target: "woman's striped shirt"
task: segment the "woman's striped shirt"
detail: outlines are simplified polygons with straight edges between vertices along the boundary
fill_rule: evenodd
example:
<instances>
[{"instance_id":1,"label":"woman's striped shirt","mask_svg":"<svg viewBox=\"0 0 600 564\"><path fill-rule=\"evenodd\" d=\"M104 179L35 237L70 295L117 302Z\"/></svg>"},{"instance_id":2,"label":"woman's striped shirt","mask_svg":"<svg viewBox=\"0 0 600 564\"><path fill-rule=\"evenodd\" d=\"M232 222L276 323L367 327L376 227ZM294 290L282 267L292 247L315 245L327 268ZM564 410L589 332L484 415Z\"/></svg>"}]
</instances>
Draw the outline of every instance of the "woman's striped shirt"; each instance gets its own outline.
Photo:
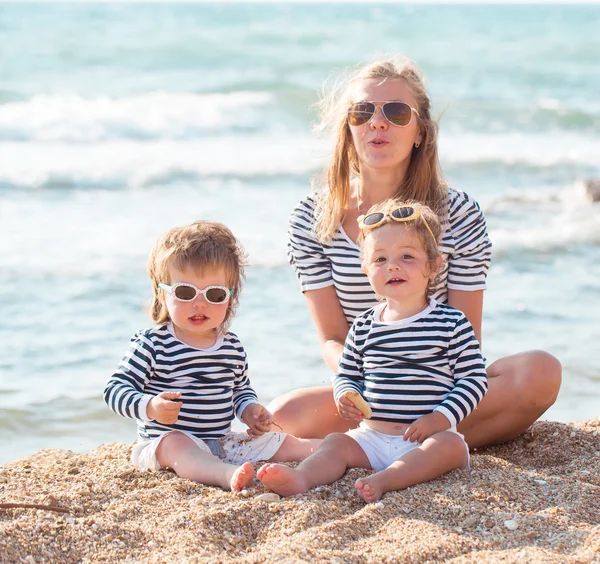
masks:
<instances>
[{"instance_id":1,"label":"woman's striped shirt","mask_svg":"<svg viewBox=\"0 0 600 564\"><path fill-rule=\"evenodd\" d=\"M172 324L168 323L137 332L131 339L130 347L104 390L104 400L113 411L124 417L137 419L138 437L142 439L151 439L173 430L186 431L201 439L217 439L229 432L234 415L240 416L249 404L258 402L256 394L252 388L247 374L248 368L246 354L236 335L230 332L220 337L214 345L207 349L197 349L185 344L175 337ZM183 403L176 424L164 425L147 417L146 406L152 397L167 391L182 391L179 401Z\"/></svg>"},{"instance_id":2,"label":"woman's striped shirt","mask_svg":"<svg viewBox=\"0 0 600 564\"><path fill-rule=\"evenodd\" d=\"M307 197L298 204L289 220L288 258L298 277L302 291L314 290L333 285L349 324L355 317L378 303L366 275L361 269L360 248L347 235L343 229L339 228L334 239L326 244L319 242L314 232L316 208L313 197ZM487 232L485 219L478 203L463 192L450 189L448 193L447 216L443 221L443 234L440 249L444 262L439 281L432 295L438 302L447 303L447 288L468 291L485 289L487 274L491 258L491 245Z\"/></svg>"},{"instance_id":3,"label":"woman's striped shirt","mask_svg":"<svg viewBox=\"0 0 600 564\"><path fill-rule=\"evenodd\" d=\"M474 410L487 391L487 376L479 345L472 328L464 314L456 309L431 299L428 307L411 318L393 322L380 321L385 304L381 304L358 316L351 326L334 382L334 396L336 400L347 390L357 390L372 408L374 420L411 424L417 418L438 410L455 426Z\"/></svg>"}]
</instances>

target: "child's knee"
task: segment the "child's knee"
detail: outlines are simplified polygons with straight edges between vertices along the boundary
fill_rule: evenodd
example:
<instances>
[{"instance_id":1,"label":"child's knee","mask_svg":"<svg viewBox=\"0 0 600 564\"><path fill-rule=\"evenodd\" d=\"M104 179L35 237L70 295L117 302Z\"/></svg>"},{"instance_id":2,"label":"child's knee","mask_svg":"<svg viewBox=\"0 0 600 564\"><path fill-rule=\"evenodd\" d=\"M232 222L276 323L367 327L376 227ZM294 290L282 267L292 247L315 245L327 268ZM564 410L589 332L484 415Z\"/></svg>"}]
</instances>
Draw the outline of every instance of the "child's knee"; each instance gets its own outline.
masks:
<instances>
[{"instance_id":1,"label":"child's knee","mask_svg":"<svg viewBox=\"0 0 600 564\"><path fill-rule=\"evenodd\" d=\"M451 431L443 431L432 436L426 441L434 441L438 456L450 460L456 460L456 467L463 467L467 466L469 459L468 445L460 435Z\"/></svg>"},{"instance_id":2,"label":"child's knee","mask_svg":"<svg viewBox=\"0 0 600 564\"><path fill-rule=\"evenodd\" d=\"M355 443L356 441L344 433L332 433L328 435L323 440L320 448L323 449L327 448L333 450L344 450L348 444Z\"/></svg>"},{"instance_id":3,"label":"child's knee","mask_svg":"<svg viewBox=\"0 0 600 564\"><path fill-rule=\"evenodd\" d=\"M183 433L176 431L172 431L162 438L156 450L156 458L161 466L162 468L171 467L171 465L175 456L188 448L196 446L192 440Z\"/></svg>"}]
</instances>

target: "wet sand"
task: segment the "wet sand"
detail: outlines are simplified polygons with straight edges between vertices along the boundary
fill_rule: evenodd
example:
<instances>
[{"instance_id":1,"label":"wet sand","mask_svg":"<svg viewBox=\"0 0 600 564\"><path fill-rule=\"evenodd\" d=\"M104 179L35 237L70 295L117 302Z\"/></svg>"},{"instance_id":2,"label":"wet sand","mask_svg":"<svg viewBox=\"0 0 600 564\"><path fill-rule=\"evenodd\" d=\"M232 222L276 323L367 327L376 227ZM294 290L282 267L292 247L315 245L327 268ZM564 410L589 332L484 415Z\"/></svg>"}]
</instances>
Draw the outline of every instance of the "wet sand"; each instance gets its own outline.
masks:
<instances>
[{"instance_id":1,"label":"wet sand","mask_svg":"<svg viewBox=\"0 0 600 564\"><path fill-rule=\"evenodd\" d=\"M0 504L21 503L48 505L64 509L69 513L30 508L0 508L0 562L113 562L126 560L140 562L329 562L333 563L394 562L418 563L431 562L542 562L563 563L600 562L600 418L590 421L568 424L538 421L526 434L509 444L474 451L470 471L455 471L435 481L385 495L379 504L366 505L354 492L354 480L370 472L353 469L337 483L270 504L256 499L267 490L258 482L241 495L179 479L172 472L139 473L129 463L131 445L109 444L83 455L56 449L41 451L30 457L0 466Z\"/></svg>"}]
</instances>

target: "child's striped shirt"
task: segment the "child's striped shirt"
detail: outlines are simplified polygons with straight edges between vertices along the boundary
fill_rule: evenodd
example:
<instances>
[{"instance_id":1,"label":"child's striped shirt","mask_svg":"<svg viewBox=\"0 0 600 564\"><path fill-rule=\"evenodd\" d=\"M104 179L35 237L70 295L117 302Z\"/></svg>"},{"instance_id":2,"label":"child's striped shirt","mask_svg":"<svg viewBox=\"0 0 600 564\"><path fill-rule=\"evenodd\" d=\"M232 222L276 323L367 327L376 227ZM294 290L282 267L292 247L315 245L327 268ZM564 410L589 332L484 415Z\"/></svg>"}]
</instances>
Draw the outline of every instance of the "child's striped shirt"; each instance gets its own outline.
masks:
<instances>
[{"instance_id":1,"label":"child's striped shirt","mask_svg":"<svg viewBox=\"0 0 600 564\"><path fill-rule=\"evenodd\" d=\"M473 411L487 391L487 378L483 359L471 326L464 314L456 309L431 299L428 307L410 318L394 322L381 322L382 304L358 316L353 323L346 340L337 375L334 380L334 394L336 401L346 389L358 391L372 408L374 420L411 424L417 418L436 410L444 414L453 427Z\"/></svg>"},{"instance_id":2,"label":"child's striped shirt","mask_svg":"<svg viewBox=\"0 0 600 564\"><path fill-rule=\"evenodd\" d=\"M256 394L252 388L247 374L248 368L246 354L236 335L230 332L218 338L217 343L208 349L197 349L185 344L175 337L172 324L168 323L139 331L132 338L130 347L104 390L104 398L109 407L116 413L125 417L137 419L138 437L142 439L151 439L173 430L186 431L202 439L220 438L229 431L234 416L239 416L249 404L258 402ZM149 399L164 391L181 391L183 395L177 400L183 403L176 424L164 425L147 418L146 409Z\"/></svg>"}]
</instances>

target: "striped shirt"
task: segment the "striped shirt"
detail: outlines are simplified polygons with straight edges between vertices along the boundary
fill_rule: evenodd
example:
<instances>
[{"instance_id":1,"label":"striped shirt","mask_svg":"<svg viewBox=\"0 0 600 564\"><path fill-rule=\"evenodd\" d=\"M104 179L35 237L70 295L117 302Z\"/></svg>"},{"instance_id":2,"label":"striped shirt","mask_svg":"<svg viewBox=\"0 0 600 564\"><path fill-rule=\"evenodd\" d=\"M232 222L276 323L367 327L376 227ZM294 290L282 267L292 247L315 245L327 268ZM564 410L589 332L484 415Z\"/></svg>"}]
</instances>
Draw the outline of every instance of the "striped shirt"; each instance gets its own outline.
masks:
<instances>
[{"instance_id":1,"label":"striped shirt","mask_svg":"<svg viewBox=\"0 0 600 564\"><path fill-rule=\"evenodd\" d=\"M168 323L137 332L131 339L130 347L104 390L104 399L111 410L124 417L137 419L138 437L142 439L152 439L172 430L186 431L201 439L217 439L228 433L235 413L238 418L249 404L258 402L256 394L252 388L247 374L248 368L246 354L236 335L230 332L219 337L214 345L207 349L198 349L185 344L175 337L172 324ZM160 392L182 391L179 401L183 403L176 424L164 425L148 418L145 408L150 400Z\"/></svg>"},{"instance_id":2,"label":"striped shirt","mask_svg":"<svg viewBox=\"0 0 600 564\"><path fill-rule=\"evenodd\" d=\"M365 273L361 270L360 250L340 226L334 239L326 244L321 243L314 234L315 218L315 200L309 196L299 203L289 220L288 258L297 275L303 292L334 285L339 301L350 325L356 316L379 303ZM443 221L443 237L439 248L445 263L432 296L439 302L447 303L447 289L471 291L485 289L487 274L491 258L491 246L483 214L477 202L463 192L450 189L448 193L447 217Z\"/></svg>"},{"instance_id":3,"label":"striped shirt","mask_svg":"<svg viewBox=\"0 0 600 564\"><path fill-rule=\"evenodd\" d=\"M351 326L334 382L334 396L336 401L345 390L356 390L363 396L373 411L372 420L410 424L418 418L434 411L440 411L455 426L474 410L487 391L487 377L479 345L469 321L459 310L431 299L429 306L414 316L400 321L388 322L381 321L382 304L358 316Z\"/></svg>"}]
</instances>

